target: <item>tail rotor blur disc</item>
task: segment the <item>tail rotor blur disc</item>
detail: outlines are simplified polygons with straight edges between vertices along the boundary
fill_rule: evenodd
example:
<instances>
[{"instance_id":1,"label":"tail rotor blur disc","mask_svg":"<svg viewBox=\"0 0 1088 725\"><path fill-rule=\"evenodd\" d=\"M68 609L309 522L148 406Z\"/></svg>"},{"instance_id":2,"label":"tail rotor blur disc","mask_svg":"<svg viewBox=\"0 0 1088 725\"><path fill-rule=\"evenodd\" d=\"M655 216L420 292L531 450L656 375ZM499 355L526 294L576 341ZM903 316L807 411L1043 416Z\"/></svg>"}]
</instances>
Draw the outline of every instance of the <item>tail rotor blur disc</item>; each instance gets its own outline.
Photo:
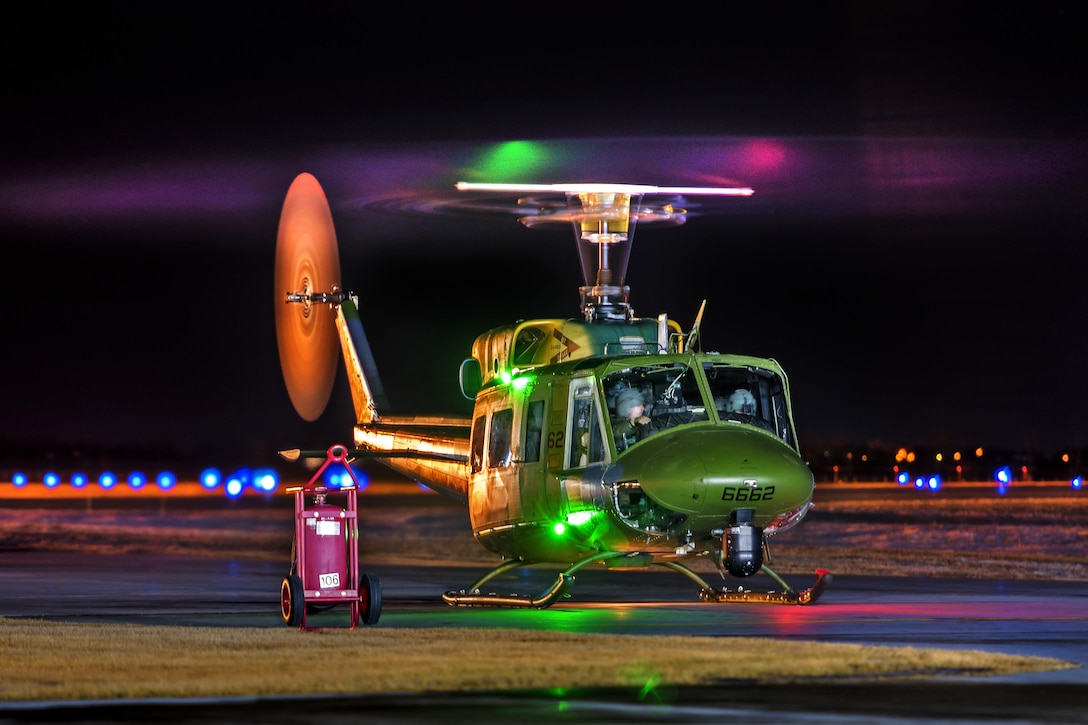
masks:
<instances>
[{"instance_id":1,"label":"tail rotor blur disc","mask_svg":"<svg viewBox=\"0 0 1088 725\"><path fill-rule=\"evenodd\" d=\"M275 265L275 313L277 340L282 371L291 401L298 414L307 421L314 421L322 414L331 395L339 357L335 312L330 304L305 301L288 303L287 294L331 294L340 288L340 269L336 237L331 212L322 187L311 174L304 173L297 176L288 190L281 214L277 238Z\"/></svg>"}]
</instances>

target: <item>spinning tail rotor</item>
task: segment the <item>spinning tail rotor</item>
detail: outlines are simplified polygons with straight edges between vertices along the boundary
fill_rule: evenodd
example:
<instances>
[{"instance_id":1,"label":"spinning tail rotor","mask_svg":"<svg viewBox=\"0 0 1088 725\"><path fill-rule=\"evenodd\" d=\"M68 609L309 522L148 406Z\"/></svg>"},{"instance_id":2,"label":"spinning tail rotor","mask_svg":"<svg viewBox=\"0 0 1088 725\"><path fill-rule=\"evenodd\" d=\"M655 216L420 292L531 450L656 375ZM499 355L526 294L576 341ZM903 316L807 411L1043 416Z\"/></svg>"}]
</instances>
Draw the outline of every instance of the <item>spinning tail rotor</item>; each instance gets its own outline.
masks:
<instances>
[{"instance_id":1,"label":"spinning tail rotor","mask_svg":"<svg viewBox=\"0 0 1088 725\"><path fill-rule=\"evenodd\" d=\"M329 303L340 293L340 268L336 237L330 210L322 188L312 175L304 173L296 177L285 198L278 230L275 263L275 314L278 349L285 383L293 405L303 419L313 421L320 417L330 399L339 357L339 342L335 324L335 311Z\"/></svg>"}]
</instances>

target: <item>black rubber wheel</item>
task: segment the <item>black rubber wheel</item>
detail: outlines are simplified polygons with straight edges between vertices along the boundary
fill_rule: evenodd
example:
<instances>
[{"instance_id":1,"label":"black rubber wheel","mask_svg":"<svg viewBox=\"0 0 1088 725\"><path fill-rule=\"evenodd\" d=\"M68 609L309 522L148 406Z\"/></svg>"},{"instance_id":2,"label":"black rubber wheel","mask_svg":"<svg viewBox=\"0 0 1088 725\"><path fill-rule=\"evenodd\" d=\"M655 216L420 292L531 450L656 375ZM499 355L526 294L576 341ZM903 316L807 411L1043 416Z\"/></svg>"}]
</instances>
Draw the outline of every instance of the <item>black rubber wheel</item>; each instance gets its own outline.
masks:
<instances>
[{"instance_id":1,"label":"black rubber wheel","mask_svg":"<svg viewBox=\"0 0 1088 725\"><path fill-rule=\"evenodd\" d=\"M363 573L360 577L360 618L363 624L370 626L374 625L379 621L382 605L382 591L379 577L375 574Z\"/></svg>"},{"instance_id":2,"label":"black rubber wheel","mask_svg":"<svg viewBox=\"0 0 1088 725\"><path fill-rule=\"evenodd\" d=\"M301 627L304 621L305 611L305 592L300 578L296 574L292 573L283 579L281 586L281 613L287 625L293 627Z\"/></svg>"}]
</instances>

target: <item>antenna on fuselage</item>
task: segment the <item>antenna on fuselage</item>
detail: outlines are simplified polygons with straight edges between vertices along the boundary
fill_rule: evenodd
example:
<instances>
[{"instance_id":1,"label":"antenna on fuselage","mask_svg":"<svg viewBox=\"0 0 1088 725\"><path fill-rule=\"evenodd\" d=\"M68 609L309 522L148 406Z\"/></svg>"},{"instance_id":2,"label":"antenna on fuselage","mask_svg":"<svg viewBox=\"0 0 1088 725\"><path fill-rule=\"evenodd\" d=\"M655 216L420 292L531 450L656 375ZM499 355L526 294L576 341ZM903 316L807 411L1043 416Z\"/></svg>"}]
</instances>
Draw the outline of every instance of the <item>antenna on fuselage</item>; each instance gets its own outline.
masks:
<instances>
[{"instance_id":1,"label":"antenna on fuselage","mask_svg":"<svg viewBox=\"0 0 1088 725\"><path fill-rule=\"evenodd\" d=\"M514 184L457 182L456 189L468 191L496 191L531 194L564 194L567 202L565 210L531 195L520 199L518 204L535 209L519 219L527 228L544 222L569 221L573 226L583 274L583 284L579 289L581 309L586 321L626 321L634 317L629 301L629 287L624 283L636 222L668 221L678 225L686 220L687 211L669 200L659 205L643 204L644 194L676 196L691 195L750 196L754 191L746 187L663 187L643 185L587 183L555 184Z\"/></svg>"},{"instance_id":2,"label":"antenna on fuselage","mask_svg":"<svg viewBox=\"0 0 1088 725\"><path fill-rule=\"evenodd\" d=\"M684 350L687 351L692 349L698 338L702 319L706 304L706 300L704 299L701 304L692 328L688 335L684 345Z\"/></svg>"}]
</instances>

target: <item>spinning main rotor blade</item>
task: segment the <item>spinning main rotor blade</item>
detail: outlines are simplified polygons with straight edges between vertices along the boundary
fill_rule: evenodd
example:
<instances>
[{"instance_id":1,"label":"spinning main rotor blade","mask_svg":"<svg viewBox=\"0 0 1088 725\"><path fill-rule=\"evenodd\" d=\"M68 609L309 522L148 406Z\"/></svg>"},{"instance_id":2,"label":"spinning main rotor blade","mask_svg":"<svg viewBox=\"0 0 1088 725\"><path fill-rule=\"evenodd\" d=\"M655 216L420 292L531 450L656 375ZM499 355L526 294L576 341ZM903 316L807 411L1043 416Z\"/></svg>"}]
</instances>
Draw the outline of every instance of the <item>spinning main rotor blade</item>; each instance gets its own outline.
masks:
<instances>
[{"instance_id":1,"label":"spinning main rotor blade","mask_svg":"<svg viewBox=\"0 0 1088 725\"><path fill-rule=\"evenodd\" d=\"M736 196L749 196L754 193L753 189L746 187L678 187L643 185L599 183L529 184L457 182L456 189L464 191L496 191L522 193L560 193L571 194L594 193L647 194L674 194Z\"/></svg>"}]
</instances>

